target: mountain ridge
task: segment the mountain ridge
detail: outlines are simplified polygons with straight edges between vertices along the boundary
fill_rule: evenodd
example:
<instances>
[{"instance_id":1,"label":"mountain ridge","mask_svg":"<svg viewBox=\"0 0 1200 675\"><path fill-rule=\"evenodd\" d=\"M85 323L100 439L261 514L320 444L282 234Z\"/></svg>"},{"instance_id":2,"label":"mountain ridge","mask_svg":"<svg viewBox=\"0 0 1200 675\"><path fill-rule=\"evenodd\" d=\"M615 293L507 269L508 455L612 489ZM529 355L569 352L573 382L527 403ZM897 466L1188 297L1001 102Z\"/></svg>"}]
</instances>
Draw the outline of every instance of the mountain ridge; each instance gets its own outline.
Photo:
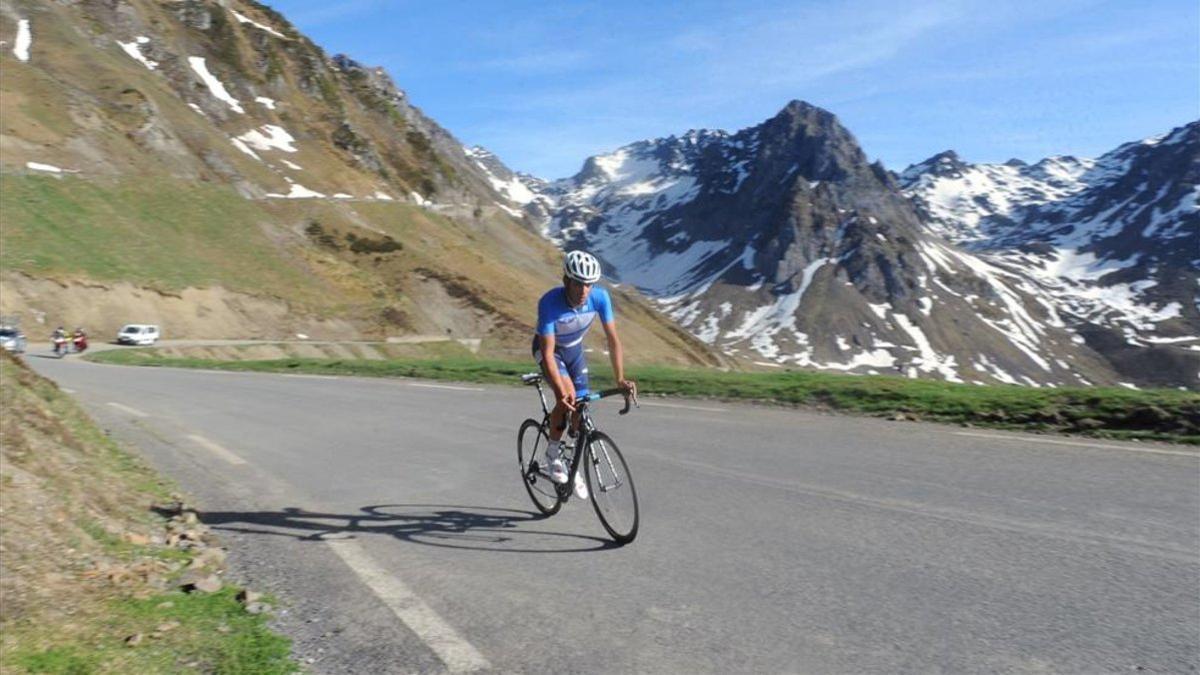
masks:
<instances>
[{"instance_id":1,"label":"mountain ridge","mask_svg":"<svg viewBox=\"0 0 1200 675\"><path fill-rule=\"evenodd\" d=\"M1057 288L1007 259L971 248L972 238L984 239L967 212L937 220L910 186L918 175L957 180L975 168L948 150L897 175L872 162L832 114L796 100L762 123L736 132L701 130L636 142L586 160L577 175L554 181L525 181L535 197L523 205L530 221L562 248L585 247L597 253L617 278L655 297L665 311L700 338L729 353L768 363L858 372L900 371L910 375L1049 385L1132 382L1196 386L1192 355L1175 348L1166 377L1148 377L1141 367L1114 367L1114 361L1133 364L1146 355L1116 354L1109 340L1056 302ZM987 192L976 197L1020 202L1021 210L1045 209L1082 189L1082 177L1118 175L1105 163L1059 155L1030 164L1011 160L997 167L1039 178L1043 200L1024 193ZM823 309L813 297L824 293L846 308L850 320ZM830 336L819 323L840 324L839 333ZM934 314L955 314L953 319L939 321Z\"/></svg>"},{"instance_id":2,"label":"mountain ridge","mask_svg":"<svg viewBox=\"0 0 1200 675\"><path fill-rule=\"evenodd\" d=\"M1200 270L1200 212L1197 208L1200 180L1200 122L1191 122L1150 138L1121 145L1095 160L1056 155L1032 165L959 164L953 176L931 168L930 161L943 162L936 156L901 173L905 187L936 232L996 264L1029 277L1046 288L1067 313L1075 316L1088 340L1122 357L1110 360L1118 371L1157 383L1177 382L1153 374L1195 368L1195 358L1186 352L1199 351L1200 320L1195 290Z\"/></svg>"}]
</instances>

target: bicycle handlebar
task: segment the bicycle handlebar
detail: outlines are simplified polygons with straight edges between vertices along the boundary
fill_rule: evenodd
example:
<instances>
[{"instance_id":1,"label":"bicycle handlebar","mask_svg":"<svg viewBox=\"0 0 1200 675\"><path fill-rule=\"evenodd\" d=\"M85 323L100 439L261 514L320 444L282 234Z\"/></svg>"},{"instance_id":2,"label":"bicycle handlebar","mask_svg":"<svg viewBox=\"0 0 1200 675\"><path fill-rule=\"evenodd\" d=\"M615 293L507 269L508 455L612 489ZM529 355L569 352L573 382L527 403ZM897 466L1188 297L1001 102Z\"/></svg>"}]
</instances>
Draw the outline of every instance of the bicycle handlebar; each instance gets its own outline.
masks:
<instances>
[{"instance_id":1,"label":"bicycle handlebar","mask_svg":"<svg viewBox=\"0 0 1200 675\"><path fill-rule=\"evenodd\" d=\"M618 413L622 415L629 413L631 401L634 406L640 407L637 400L636 386L633 390L627 391L620 388L614 388L592 393L579 400L589 402L594 401L617 394L622 394L625 398L625 405ZM536 385L540 387L543 377L538 373L530 373L521 376L522 382L527 385Z\"/></svg>"},{"instance_id":2,"label":"bicycle handlebar","mask_svg":"<svg viewBox=\"0 0 1200 675\"><path fill-rule=\"evenodd\" d=\"M624 394L624 406L619 412L622 416L630 411L631 404L638 405L637 399L635 391L628 391L618 388L613 388L605 390L587 395L583 400L588 401L594 401L617 394Z\"/></svg>"}]
</instances>

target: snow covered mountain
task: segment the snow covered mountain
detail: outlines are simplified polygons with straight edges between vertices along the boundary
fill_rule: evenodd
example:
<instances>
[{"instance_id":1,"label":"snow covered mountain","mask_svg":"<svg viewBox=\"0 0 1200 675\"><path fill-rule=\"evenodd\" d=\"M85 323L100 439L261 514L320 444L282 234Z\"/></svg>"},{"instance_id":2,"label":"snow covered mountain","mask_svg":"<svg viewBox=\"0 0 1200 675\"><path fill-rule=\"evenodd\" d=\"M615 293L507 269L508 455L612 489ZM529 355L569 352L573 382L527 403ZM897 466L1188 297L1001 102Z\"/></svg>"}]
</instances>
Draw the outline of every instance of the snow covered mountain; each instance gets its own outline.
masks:
<instances>
[{"instance_id":1,"label":"snow covered mountain","mask_svg":"<svg viewBox=\"0 0 1200 675\"><path fill-rule=\"evenodd\" d=\"M1059 385L1146 382L1195 385L1197 369L1188 351L1178 348L1183 368L1155 366L1153 372L1113 365L1115 354L1090 320L1102 306L1081 307L1061 298L1061 273L1096 279L1116 253L1074 245L1075 257L1060 256L1039 268L1032 262L1053 237L1064 237L1082 217L1103 242L1113 238L1113 214L1137 200L1118 192L1142 186L1168 200L1188 183L1131 148L1093 162L1060 157L1033 166L970 167L947 152L905 172L901 183L878 163L871 165L851 134L828 111L794 100L769 121L734 133L704 130L633 144L587 160L576 176L551 182L523 181L535 196L518 206L563 248L583 247L597 254L615 279L638 287L694 335L732 355L762 363L864 373L888 372L958 381ZM1154 239L1165 242L1159 255L1138 258L1160 274L1196 264L1173 253L1195 237L1178 217L1189 217L1185 204L1155 220ZM1180 306L1137 297L1124 314L1164 328ZM1147 280L1120 279L1127 286L1079 291L1072 300L1149 292ZM1042 239L1019 239L1025 213L1040 213ZM1103 175L1111 180L1102 196L1119 208L1101 207L1101 194L1089 190ZM1131 187L1121 180L1145 163L1145 179ZM1142 217L1127 209L1125 216L1147 230L1151 211ZM1137 345L1138 355L1164 338L1146 335ZM1189 144L1172 136L1158 141L1163 148Z\"/></svg>"},{"instance_id":2,"label":"snow covered mountain","mask_svg":"<svg viewBox=\"0 0 1200 675\"><path fill-rule=\"evenodd\" d=\"M1194 122L1153 138L1123 145L1095 160L1056 156L1029 166L1015 161L997 165L963 163L953 152L942 153L904 171L900 180L934 232L996 266L1026 277L1028 286L1038 289L1069 323L1125 377L1158 384L1194 383L1200 352L1200 122Z\"/></svg>"}]
</instances>

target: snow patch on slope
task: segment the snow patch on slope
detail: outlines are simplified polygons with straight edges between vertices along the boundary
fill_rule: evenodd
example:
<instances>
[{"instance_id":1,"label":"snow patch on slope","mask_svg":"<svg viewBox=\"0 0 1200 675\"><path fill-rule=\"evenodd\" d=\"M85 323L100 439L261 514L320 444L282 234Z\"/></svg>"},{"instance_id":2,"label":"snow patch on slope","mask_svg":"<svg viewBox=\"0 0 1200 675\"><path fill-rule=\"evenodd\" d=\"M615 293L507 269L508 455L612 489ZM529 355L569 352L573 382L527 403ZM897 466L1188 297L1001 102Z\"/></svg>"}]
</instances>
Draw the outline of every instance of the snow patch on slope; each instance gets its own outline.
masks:
<instances>
[{"instance_id":1,"label":"snow patch on slope","mask_svg":"<svg viewBox=\"0 0 1200 675\"><path fill-rule=\"evenodd\" d=\"M961 383L962 379L958 375L956 369L956 357L952 355L944 356L937 353L922 330L911 321L907 315L900 313L893 313L892 316L896 323L913 341L917 347L920 356L913 361L917 369L923 372L932 373L936 372L948 381Z\"/></svg>"},{"instance_id":2,"label":"snow patch on slope","mask_svg":"<svg viewBox=\"0 0 1200 675\"><path fill-rule=\"evenodd\" d=\"M244 114L244 110L239 101L230 95L222 82L209 72L205 57L188 57L189 65L216 98L225 102L237 113Z\"/></svg>"},{"instance_id":3,"label":"snow patch on slope","mask_svg":"<svg viewBox=\"0 0 1200 675\"><path fill-rule=\"evenodd\" d=\"M117 43L130 57L142 64L149 70L155 70L159 64L155 61L147 59L141 52L140 46L149 42L149 38L145 36L137 36L134 41L126 43L118 40Z\"/></svg>"},{"instance_id":4,"label":"snow patch on slope","mask_svg":"<svg viewBox=\"0 0 1200 675\"><path fill-rule=\"evenodd\" d=\"M239 138L232 138L231 143L240 151L257 160L261 161L261 158L244 142Z\"/></svg>"},{"instance_id":5,"label":"snow patch on slope","mask_svg":"<svg viewBox=\"0 0 1200 675\"><path fill-rule=\"evenodd\" d=\"M238 22L244 24L249 24L257 28L282 39L288 40L286 36L273 28L257 22L242 14L236 11L232 11L233 15Z\"/></svg>"},{"instance_id":6,"label":"snow patch on slope","mask_svg":"<svg viewBox=\"0 0 1200 675\"><path fill-rule=\"evenodd\" d=\"M290 153L294 153L298 151L293 145L295 139L284 129L275 125L264 125L235 138L260 151L279 150Z\"/></svg>"},{"instance_id":7,"label":"snow patch on slope","mask_svg":"<svg viewBox=\"0 0 1200 675\"><path fill-rule=\"evenodd\" d=\"M265 196L272 198L303 199L304 198L325 198L324 194L311 190L297 183L291 183L289 193L285 195L277 193L269 193Z\"/></svg>"},{"instance_id":8,"label":"snow patch on slope","mask_svg":"<svg viewBox=\"0 0 1200 675\"><path fill-rule=\"evenodd\" d=\"M30 59L30 50L32 42L32 37L30 29L30 22L26 19L20 19L18 22L18 31L12 52L16 58L22 62L28 62Z\"/></svg>"}]
</instances>

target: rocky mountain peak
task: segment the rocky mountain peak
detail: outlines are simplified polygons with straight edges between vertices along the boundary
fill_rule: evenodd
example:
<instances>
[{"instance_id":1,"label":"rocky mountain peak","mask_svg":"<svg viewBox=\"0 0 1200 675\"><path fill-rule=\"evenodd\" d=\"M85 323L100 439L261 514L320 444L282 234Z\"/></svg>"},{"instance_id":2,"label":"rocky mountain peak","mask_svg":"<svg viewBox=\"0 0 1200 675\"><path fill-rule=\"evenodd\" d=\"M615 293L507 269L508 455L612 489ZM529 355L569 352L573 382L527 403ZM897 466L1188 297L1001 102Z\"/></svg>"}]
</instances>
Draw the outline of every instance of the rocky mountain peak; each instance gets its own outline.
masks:
<instances>
[{"instance_id":1,"label":"rocky mountain peak","mask_svg":"<svg viewBox=\"0 0 1200 675\"><path fill-rule=\"evenodd\" d=\"M806 102L794 100L773 117L753 129L759 144L758 150L765 157L783 157L793 160L798 174L812 180L840 180L866 166L866 158L855 138L832 113Z\"/></svg>"},{"instance_id":2,"label":"rocky mountain peak","mask_svg":"<svg viewBox=\"0 0 1200 675\"><path fill-rule=\"evenodd\" d=\"M947 149L897 175L869 160L851 133L831 113L804 101L792 101L764 123L734 132L701 130L633 144L588 159L576 176L541 185L527 184L538 196L543 233L564 247L584 247L599 255L611 277L657 298L662 309L695 335L731 355L776 364L858 372L894 372L949 380L1054 385L1146 380L1113 364L1089 321L1120 316L1145 330L1180 313L1180 304L1144 294L1169 285L1133 276L1128 247L1125 258L1080 246L1088 231L1115 227L1092 221L1109 213L1095 203L1087 210L1061 211L1101 177L1119 178L1103 208L1155 207L1180 214L1174 176L1200 175L1200 165L1189 172L1177 150L1149 156L1147 148L1174 147L1189 135L1176 131L1148 143L1130 144L1096 161L1068 156L1049 157L1035 164L972 165ZM1046 235L1008 243L1004 233L1018 231L1038 212ZM1180 244L1184 223L1171 221L1158 233L1149 219L1137 229ZM1113 294L1085 283L1100 277L1124 284ZM1011 255L997 257L979 248L984 244L1010 246ZM1151 255L1142 262L1164 271L1168 257ZM1146 332L1141 347L1158 338ZM1021 268L1017 260L1042 262Z\"/></svg>"},{"instance_id":3,"label":"rocky mountain peak","mask_svg":"<svg viewBox=\"0 0 1200 675\"><path fill-rule=\"evenodd\" d=\"M936 154L921 162L910 166L901 173L901 180L908 182L925 175L953 177L957 178L962 176L963 171L970 167L964 162L954 150L947 150Z\"/></svg>"},{"instance_id":4,"label":"rocky mountain peak","mask_svg":"<svg viewBox=\"0 0 1200 675\"><path fill-rule=\"evenodd\" d=\"M786 104L775 116L775 118L785 118L795 120L804 120L825 125L832 125L838 123L836 116L827 110L803 100L793 99Z\"/></svg>"},{"instance_id":5,"label":"rocky mountain peak","mask_svg":"<svg viewBox=\"0 0 1200 675\"><path fill-rule=\"evenodd\" d=\"M379 94L389 99L405 99L405 94L395 83L383 67L370 67L362 64L344 54L335 54L331 59L332 63L341 71L347 74L353 79L360 79Z\"/></svg>"}]
</instances>

